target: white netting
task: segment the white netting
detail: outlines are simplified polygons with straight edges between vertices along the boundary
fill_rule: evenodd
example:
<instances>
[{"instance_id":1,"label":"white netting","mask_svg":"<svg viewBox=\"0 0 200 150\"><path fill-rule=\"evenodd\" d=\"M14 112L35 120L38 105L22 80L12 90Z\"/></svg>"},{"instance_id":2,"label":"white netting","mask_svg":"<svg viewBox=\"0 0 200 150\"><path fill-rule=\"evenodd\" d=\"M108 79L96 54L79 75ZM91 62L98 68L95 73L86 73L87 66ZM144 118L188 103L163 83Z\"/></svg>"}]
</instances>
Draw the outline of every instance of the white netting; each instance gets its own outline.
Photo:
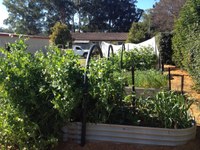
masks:
<instances>
[{"instance_id":1,"label":"white netting","mask_svg":"<svg viewBox=\"0 0 200 150\"><path fill-rule=\"evenodd\" d=\"M156 45L155 37L152 38L148 40L138 44L130 43L126 43L125 46L126 51L128 51L136 48L139 49L145 47L150 47L154 50L153 51L157 57L159 57L159 53L158 49ZM112 44L113 48L114 53L117 53L121 48L122 50L122 45L116 45L109 43L105 42L101 42L101 47L103 54L104 57L108 57L108 48L110 44L111 46Z\"/></svg>"}]
</instances>

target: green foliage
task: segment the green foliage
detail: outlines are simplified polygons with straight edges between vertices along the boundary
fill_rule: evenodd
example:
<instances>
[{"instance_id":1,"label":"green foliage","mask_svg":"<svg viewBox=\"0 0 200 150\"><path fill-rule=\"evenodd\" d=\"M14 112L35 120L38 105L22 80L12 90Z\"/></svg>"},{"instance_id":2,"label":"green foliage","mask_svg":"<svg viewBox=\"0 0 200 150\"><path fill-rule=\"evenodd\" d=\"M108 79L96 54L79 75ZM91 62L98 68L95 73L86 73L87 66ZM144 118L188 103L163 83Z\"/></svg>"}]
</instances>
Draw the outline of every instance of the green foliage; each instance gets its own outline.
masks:
<instances>
[{"instance_id":1,"label":"green foliage","mask_svg":"<svg viewBox=\"0 0 200 150\"><path fill-rule=\"evenodd\" d=\"M82 72L79 67L80 67L76 57L71 53L64 53L56 48L50 48L46 54L39 52L34 56L26 52L26 45L23 45L23 40L21 39L14 44L10 44L11 52L1 49L3 56L0 60L0 83L2 86L2 90L0 99L1 103L0 108L1 113L0 120L0 144L5 147L10 146L19 149L51 149L57 142L60 136L60 130L63 125L63 123L70 120L70 114L77 103L80 102L81 95L81 87L83 70Z\"/></svg>"},{"instance_id":2,"label":"green foliage","mask_svg":"<svg viewBox=\"0 0 200 150\"><path fill-rule=\"evenodd\" d=\"M126 42L129 43L139 43L144 41L148 39L154 35L154 31L151 24L151 14L148 12L144 13L143 14L141 20L141 22L133 22L131 27L129 31L128 38Z\"/></svg>"},{"instance_id":3,"label":"green foliage","mask_svg":"<svg viewBox=\"0 0 200 150\"><path fill-rule=\"evenodd\" d=\"M133 65L134 65L135 69L143 70L147 70L153 68L155 68L157 62L157 58L155 54L153 53L153 49L149 47L142 47L144 48L129 50L131 51L124 51L123 54L123 69L130 70ZM121 59L121 50L118 55L115 56L115 64L119 67Z\"/></svg>"},{"instance_id":4,"label":"green foliage","mask_svg":"<svg viewBox=\"0 0 200 150\"><path fill-rule=\"evenodd\" d=\"M136 70L135 73L135 87L152 88L163 88L167 86L167 81L168 81L166 76L161 74L161 72L151 69L152 70L146 70L140 71L142 70ZM128 81L127 80L128 84L128 85L132 85L132 76L131 72L127 72L125 75Z\"/></svg>"},{"instance_id":5,"label":"green foliage","mask_svg":"<svg viewBox=\"0 0 200 150\"><path fill-rule=\"evenodd\" d=\"M182 11L181 11L178 19L175 24L175 27L173 41L173 48L174 52L173 56L173 60L177 66L182 67L183 67L186 69L188 69L190 62L190 51L192 48L191 46L189 49L188 45L187 47L188 35L191 35L191 31L195 31L196 34L200 33L200 29L198 23L199 25L200 19L200 15L199 11L200 1L198 0L187 0L186 3L182 9ZM190 44L191 45L192 47L192 44Z\"/></svg>"},{"instance_id":6,"label":"green foliage","mask_svg":"<svg viewBox=\"0 0 200 150\"><path fill-rule=\"evenodd\" d=\"M144 41L148 39L149 38L148 29L148 25L144 24L146 23L140 22L133 22L130 30L129 31L128 38L126 42L129 43L139 43Z\"/></svg>"},{"instance_id":7,"label":"green foliage","mask_svg":"<svg viewBox=\"0 0 200 150\"><path fill-rule=\"evenodd\" d=\"M167 128L187 128L192 126L192 118L188 111L192 103L191 101L187 101L185 97L185 96L177 94L173 92L168 91L166 92L159 92L155 97L144 99L140 99L136 100L136 105L138 116L138 121L139 121L141 125L148 126L158 127Z\"/></svg>"},{"instance_id":8,"label":"green foliage","mask_svg":"<svg viewBox=\"0 0 200 150\"><path fill-rule=\"evenodd\" d=\"M81 17L80 15L81 20L85 20L86 16L88 19L88 23L86 27L88 26L89 31L101 31L120 32L126 32L130 29L132 22L138 22L141 16L142 10L136 8L136 4L135 6L136 1L134 0L118 0L120 1L112 0L107 1L97 0L86 0L81 2L79 6L81 11L80 10ZM92 4L92 8L91 10L91 6Z\"/></svg>"},{"instance_id":9,"label":"green foliage","mask_svg":"<svg viewBox=\"0 0 200 150\"><path fill-rule=\"evenodd\" d=\"M188 69L190 74L194 80L195 84L195 89L198 91L200 91L200 73L199 75L200 69L200 41L199 43L200 39L200 32L192 31L191 32L187 37L187 42L186 49L190 50L190 64L188 65Z\"/></svg>"},{"instance_id":10,"label":"green foliage","mask_svg":"<svg viewBox=\"0 0 200 150\"><path fill-rule=\"evenodd\" d=\"M22 34L26 34L33 35L41 33L43 28L42 29L43 24L42 20L44 19L45 15L45 14L41 6L41 4L39 0L35 0L34 3L32 1L28 0L14 0L16 1L8 0L3 0L3 3L6 7L9 13L8 17L5 21L6 24L11 26L13 31L14 30L17 33Z\"/></svg>"},{"instance_id":11,"label":"green foliage","mask_svg":"<svg viewBox=\"0 0 200 150\"><path fill-rule=\"evenodd\" d=\"M54 108L58 110L60 115L67 121L69 121L68 118L70 118L70 114L72 110L80 101L82 93L83 74L83 70L80 69L80 65L78 61L78 57L76 56L71 52L66 51L62 51L58 48L54 47L55 48L50 48L46 55L42 53L37 53L36 56L37 61L43 66L43 75L45 78L45 82L48 83L48 86L44 86L40 88L41 92L45 92L49 91L52 92L54 97L51 101L54 106Z\"/></svg>"},{"instance_id":12,"label":"green foliage","mask_svg":"<svg viewBox=\"0 0 200 150\"><path fill-rule=\"evenodd\" d=\"M89 90L89 94L90 96L87 110L89 111L89 121L98 122L104 122L108 121L110 114L115 107L120 104L120 98L122 98L124 94L125 78L122 77L121 74L120 70L114 66L113 65L112 61L105 59L95 60L90 63L89 73L88 74Z\"/></svg>"},{"instance_id":13,"label":"green foliage","mask_svg":"<svg viewBox=\"0 0 200 150\"><path fill-rule=\"evenodd\" d=\"M158 47L162 60L165 64L173 64L172 57L173 53L172 46L172 37L173 37L172 33L166 32L162 32L160 33L156 36L156 40L158 45Z\"/></svg>"},{"instance_id":14,"label":"green foliage","mask_svg":"<svg viewBox=\"0 0 200 150\"><path fill-rule=\"evenodd\" d=\"M196 89L198 90L200 89L200 85L199 80L200 82L199 71L200 64L199 59L200 59L199 54L200 45L199 43L200 25L199 27L200 17L200 0L187 0L180 14L180 16L175 25L175 30L173 40L173 48L174 52L173 56L173 60L177 66L182 67L188 71L189 71L196 83Z\"/></svg>"},{"instance_id":15,"label":"green foliage","mask_svg":"<svg viewBox=\"0 0 200 150\"><path fill-rule=\"evenodd\" d=\"M71 40L71 35L69 30L67 26L68 25L66 25L62 23L58 22L54 25L55 26L51 28L52 34L50 36L50 41L54 44L56 45L61 44L65 46L67 43L68 42Z\"/></svg>"}]
</instances>

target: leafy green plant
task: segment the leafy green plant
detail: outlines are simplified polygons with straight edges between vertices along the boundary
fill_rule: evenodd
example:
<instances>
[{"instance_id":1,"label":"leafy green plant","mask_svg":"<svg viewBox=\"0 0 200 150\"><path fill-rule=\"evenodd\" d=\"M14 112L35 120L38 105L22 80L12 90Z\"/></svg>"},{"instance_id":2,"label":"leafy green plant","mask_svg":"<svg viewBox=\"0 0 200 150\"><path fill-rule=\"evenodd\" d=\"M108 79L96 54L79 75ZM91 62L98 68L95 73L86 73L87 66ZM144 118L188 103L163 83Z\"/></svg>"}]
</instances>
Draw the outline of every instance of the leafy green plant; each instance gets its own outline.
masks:
<instances>
[{"instance_id":1,"label":"leafy green plant","mask_svg":"<svg viewBox=\"0 0 200 150\"><path fill-rule=\"evenodd\" d=\"M178 94L174 92L168 91L164 92L163 90L163 92L159 92L155 97L150 97L146 99L139 99L136 101L137 113L138 118L141 125L148 126L158 127L167 128L187 128L192 126L192 122L193 122L192 118L188 111L192 103L192 101L186 100L186 97L182 95Z\"/></svg>"},{"instance_id":2,"label":"leafy green plant","mask_svg":"<svg viewBox=\"0 0 200 150\"><path fill-rule=\"evenodd\" d=\"M7 148L8 146L17 149L52 149L58 141L60 134L60 130L64 122L70 121L71 113L76 104L80 102L82 95L81 85L82 81L83 70L80 69L80 65L77 60L77 57L73 55L74 54L61 51L57 48L51 47L46 54L39 52L34 55L29 54L26 50L26 46L24 43L23 39L19 39L16 43L10 45L11 52L1 49L3 55L0 59L0 83L2 86L2 90L0 100L0 109L1 113L0 120L0 140L1 146Z\"/></svg>"},{"instance_id":3,"label":"leafy green plant","mask_svg":"<svg viewBox=\"0 0 200 150\"><path fill-rule=\"evenodd\" d=\"M152 69L150 68L155 68L157 61L156 55L154 54L153 53L153 49L148 47L149 48L144 47L143 48L130 50L131 51L124 51L123 54L123 69L130 70L133 65L134 65L135 69L143 70ZM120 68L121 54L121 50L115 57L115 65L118 65Z\"/></svg>"},{"instance_id":4,"label":"leafy green plant","mask_svg":"<svg viewBox=\"0 0 200 150\"><path fill-rule=\"evenodd\" d=\"M135 87L152 88L163 88L167 86L167 80L168 82L166 75L161 74L161 72L151 69L149 70L136 70L135 73ZM131 72L127 72L124 74L127 79L128 85L132 85L132 76Z\"/></svg>"},{"instance_id":5,"label":"leafy green plant","mask_svg":"<svg viewBox=\"0 0 200 150\"><path fill-rule=\"evenodd\" d=\"M71 52L65 51L61 51L59 48L55 47L50 47L46 55L41 52L40 53L36 53L35 57L39 64L43 65L42 66L42 72L46 82L48 86L44 86L40 88L40 92L45 92L49 91L53 93L53 97L51 100L54 106L54 108L58 110L60 115L67 121L70 117L70 113L74 107L79 104L82 97L83 81L83 72L84 70L82 69L78 60L78 56L76 56Z\"/></svg>"},{"instance_id":6,"label":"leafy green plant","mask_svg":"<svg viewBox=\"0 0 200 150\"><path fill-rule=\"evenodd\" d=\"M200 0L187 0L185 4L181 10L180 13L179 17L176 22L174 28L174 34L172 42L173 46L173 52L174 50L173 57L173 61L175 62L176 66L181 67L188 70L192 62L190 62L190 58L192 54L193 47L196 43L199 40L193 38L195 37L198 38L200 31L199 25L200 19L200 15L199 10ZM193 34L194 32L194 37L192 37L189 36L193 36ZM198 47L194 48L197 49L198 49ZM191 38L193 39L191 40L190 38ZM189 41L189 46L188 44Z\"/></svg>"},{"instance_id":7,"label":"leafy green plant","mask_svg":"<svg viewBox=\"0 0 200 150\"><path fill-rule=\"evenodd\" d=\"M62 24L64 23L57 22L51 29L52 34L50 36L50 41L55 45L61 44L61 45L65 46L67 43L67 42L71 41L71 35L69 30L67 26L68 25ZM62 47L64 48L66 47Z\"/></svg>"},{"instance_id":8,"label":"leafy green plant","mask_svg":"<svg viewBox=\"0 0 200 150\"><path fill-rule=\"evenodd\" d=\"M121 71L117 67L113 65L112 61L105 59L107 58L102 58L104 59L93 60L90 64L88 75L89 89L89 95L90 95L88 107L89 115L88 113L89 119L90 121L99 122L104 122L108 121L109 116L112 111L116 106L120 104L120 99L124 98L123 97L125 84L124 79L121 75Z\"/></svg>"},{"instance_id":9,"label":"leafy green plant","mask_svg":"<svg viewBox=\"0 0 200 150\"><path fill-rule=\"evenodd\" d=\"M162 32L156 35L156 40L158 47L161 58L164 64L172 64L172 65L174 64L172 60L173 51L172 46L172 40L173 34L170 32Z\"/></svg>"}]
</instances>

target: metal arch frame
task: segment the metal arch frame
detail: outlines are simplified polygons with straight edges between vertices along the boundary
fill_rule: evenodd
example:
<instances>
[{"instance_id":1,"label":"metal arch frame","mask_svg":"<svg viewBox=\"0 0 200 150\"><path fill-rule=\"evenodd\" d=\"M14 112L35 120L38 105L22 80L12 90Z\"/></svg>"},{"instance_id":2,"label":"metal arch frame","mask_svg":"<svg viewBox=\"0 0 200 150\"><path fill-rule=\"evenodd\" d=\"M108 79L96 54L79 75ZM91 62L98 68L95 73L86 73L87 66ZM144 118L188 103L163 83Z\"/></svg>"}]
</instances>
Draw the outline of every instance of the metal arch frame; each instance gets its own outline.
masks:
<instances>
[{"instance_id":1,"label":"metal arch frame","mask_svg":"<svg viewBox=\"0 0 200 150\"><path fill-rule=\"evenodd\" d=\"M113 47L112 45L109 45L108 50L108 60L110 57L110 50L112 54L112 56L114 56L114 52Z\"/></svg>"},{"instance_id":2,"label":"metal arch frame","mask_svg":"<svg viewBox=\"0 0 200 150\"><path fill-rule=\"evenodd\" d=\"M125 50L125 44L123 42L122 47L121 57L120 66L122 70L123 68L123 53Z\"/></svg>"},{"instance_id":3,"label":"metal arch frame","mask_svg":"<svg viewBox=\"0 0 200 150\"><path fill-rule=\"evenodd\" d=\"M84 146L85 144L86 138L85 140L86 132L86 103L88 96L88 80L87 75L89 67L89 63L92 56L92 53L96 47L99 52L100 57L103 58L103 56L101 48L97 45L93 44L95 45L92 45L87 56L85 69L84 76L84 95L82 103L82 121L81 119L82 123L81 136L81 146Z\"/></svg>"}]
</instances>

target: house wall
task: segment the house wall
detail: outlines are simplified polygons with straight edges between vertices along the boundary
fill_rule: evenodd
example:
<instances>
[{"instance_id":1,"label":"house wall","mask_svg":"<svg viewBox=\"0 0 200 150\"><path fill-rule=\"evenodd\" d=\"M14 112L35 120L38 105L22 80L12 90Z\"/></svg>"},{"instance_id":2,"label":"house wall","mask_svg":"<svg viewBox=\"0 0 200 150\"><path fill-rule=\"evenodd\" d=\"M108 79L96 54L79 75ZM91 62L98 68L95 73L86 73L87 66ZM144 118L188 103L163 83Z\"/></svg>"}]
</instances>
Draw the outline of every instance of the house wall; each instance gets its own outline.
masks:
<instances>
[{"instance_id":1,"label":"house wall","mask_svg":"<svg viewBox=\"0 0 200 150\"><path fill-rule=\"evenodd\" d=\"M38 50L41 50L45 52L46 48L45 47L49 45L49 38L41 37L29 37L29 39L25 42L28 46L28 51L32 53L34 53ZM2 48L6 48L6 44L9 43L13 43L18 39L20 38L17 36L9 36L9 34L0 34L0 47Z\"/></svg>"}]
</instances>

